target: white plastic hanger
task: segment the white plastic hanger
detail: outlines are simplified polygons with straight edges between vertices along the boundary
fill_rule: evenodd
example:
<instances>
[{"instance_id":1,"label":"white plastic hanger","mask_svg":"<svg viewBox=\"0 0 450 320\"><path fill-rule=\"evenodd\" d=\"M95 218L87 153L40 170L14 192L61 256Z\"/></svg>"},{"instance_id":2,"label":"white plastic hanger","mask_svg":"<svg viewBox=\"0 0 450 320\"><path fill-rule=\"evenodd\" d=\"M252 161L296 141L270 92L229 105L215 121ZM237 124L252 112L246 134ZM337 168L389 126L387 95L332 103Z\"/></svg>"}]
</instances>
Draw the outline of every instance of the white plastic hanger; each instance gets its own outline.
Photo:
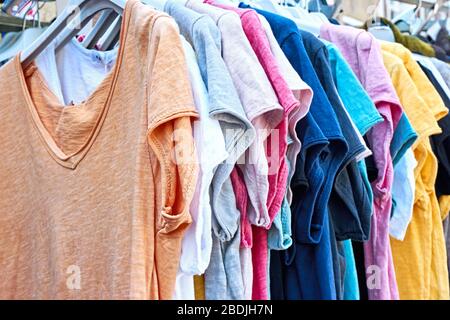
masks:
<instances>
[{"instance_id":1,"label":"white plastic hanger","mask_svg":"<svg viewBox=\"0 0 450 320\"><path fill-rule=\"evenodd\" d=\"M105 35L101 38L100 43L102 51L103 50L112 50L119 41L122 21L122 17L121 16L117 16L113 23L111 24L109 29L106 31Z\"/></svg>"},{"instance_id":2,"label":"white plastic hanger","mask_svg":"<svg viewBox=\"0 0 450 320\"><path fill-rule=\"evenodd\" d=\"M47 30L22 53L21 60L23 67L27 67L48 45L54 41L56 42L56 50L62 47L76 35L78 31L84 27L94 15L103 10L111 9L121 15L125 7L126 0L98 0L94 1L90 0L75 0L70 2L63 12Z\"/></svg>"},{"instance_id":3,"label":"white plastic hanger","mask_svg":"<svg viewBox=\"0 0 450 320\"><path fill-rule=\"evenodd\" d=\"M84 47L91 49L93 49L98 42L100 38L104 35L111 25L116 19L118 15L115 11L110 9L111 10L106 10L102 14L97 22L93 28L82 42Z\"/></svg>"},{"instance_id":4,"label":"white plastic hanger","mask_svg":"<svg viewBox=\"0 0 450 320\"><path fill-rule=\"evenodd\" d=\"M99 41L102 50L112 50L117 42L119 41L120 33L121 21L121 17L113 14L112 16L108 16L105 18L104 25L107 27L103 30L100 26L97 31L94 26L95 35L94 41L89 43L88 46L92 49ZM142 0L143 3L146 4L159 11L163 11L167 0ZM100 21L95 25L97 26L101 21Z\"/></svg>"},{"instance_id":5,"label":"white plastic hanger","mask_svg":"<svg viewBox=\"0 0 450 320\"><path fill-rule=\"evenodd\" d=\"M368 32L369 32L377 39L389 42L395 42L395 38L394 34L392 30L389 26L382 25L379 23L377 23L377 10L382 0L378 0L376 4L371 8L372 12L371 16L368 21L370 22L369 26L368 27ZM368 10L369 12L369 7Z\"/></svg>"},{"instance_id":6,"label":"white plastic hanger","mask_svg":"<svg viewBox=\"0 0 450 320\"><path fill-rule=\"evenodd\" d=\"M419 4L418 5L414 11L415 16L418 17L419 17L421 9L422 9L423 5L423 0L419 0Z\"/></svg>"},{"instance_id":7,"label":"white plastic hanger","mask_svg":"<svg viewBox=\"0 0 450 320\"><path fill-rule=\"evenodd\" d=\"M36 29L35 27L26 29L27 16L28 12L24 15L22 31L20 32L14 32L8 33L2 40L0 44L0 63L11 59L21 51L28 45L37 39L45 30L45 28L41 28L40 18L39 11L39 6L35 15L38 19L37 23L38 27ZM34 26L34 20L33 23Z\"/></svg>"},{"instance_id":8,"label":"white plastic hanger","mask_svg":"<svg viewBox=\"0 0 450 320\"><path fill-rule=\"evenodd\" d=\"M441 6L443 3L443 1L441 0L436 0L436 3L435 3L432 11L430 12L426 18L421 24L418 29L414 33L415 35L419 35L420 33L431 20L437 15L441 8Z\"/></svg>"}]
</instances>

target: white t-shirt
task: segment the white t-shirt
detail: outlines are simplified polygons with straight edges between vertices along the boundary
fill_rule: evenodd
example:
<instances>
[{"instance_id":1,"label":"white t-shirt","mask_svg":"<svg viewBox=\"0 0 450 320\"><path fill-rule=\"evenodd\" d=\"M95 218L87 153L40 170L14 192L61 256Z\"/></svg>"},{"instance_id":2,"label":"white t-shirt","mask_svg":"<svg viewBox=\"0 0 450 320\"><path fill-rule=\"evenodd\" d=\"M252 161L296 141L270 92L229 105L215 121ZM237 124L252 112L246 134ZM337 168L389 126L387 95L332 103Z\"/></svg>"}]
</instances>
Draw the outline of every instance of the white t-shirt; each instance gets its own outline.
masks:
<instances>
[{"instance_id":1,"label":"white t-shirt","mask_svg":"<svg viewBox=\"0 0 450 320\"><path fill-rule=\"evenodd\" d=\"M394 171L394 180L392 188L392 195L396 202L391 220L389 226L390 235L397 240L403 241L406 235L407 229L412 218L413 212L415 193L415 178L414 171L418 163L415 158L414 153L412 149L408 149L403 157L401 158Z\"/></svg>"},{"instance_id":2,"label":"white t-shirt","mask_svg":"<svg viewBox=\"0 0 450 320\"><path fill-rule=\"evenodd\" d=\"M36 64L43 75L50 89L65 105L78 104L88 98L91 94L101 83L106 76L114 67L118 50L116 49L105 52L85 49L75 38L63 47L56 53L54 43L47 47L36 59Z\"/></svg>"},{"instance_id":3,"label":"white t-shirt","mask_svg":"<svg viewBox=\"0 0 450 320\"><path fill-rule=\"evenodd\" d=\"M209 264L212 247L212 232L211 219L212 215L209 191L215 168L229 157L226 150L224 137L218 120L211 118L209 114L207 89L202 79L194 51L191 45L181 36L184 48L194 100L201 120L194 122L194 139L200 164L200 176L191 206L191 213L193 222L186 232L183 240L179 271L177 277L174 299L182 299L191 300L195 299L193 275L200 275L204 273Z\"/></svg>"}]
</instances>

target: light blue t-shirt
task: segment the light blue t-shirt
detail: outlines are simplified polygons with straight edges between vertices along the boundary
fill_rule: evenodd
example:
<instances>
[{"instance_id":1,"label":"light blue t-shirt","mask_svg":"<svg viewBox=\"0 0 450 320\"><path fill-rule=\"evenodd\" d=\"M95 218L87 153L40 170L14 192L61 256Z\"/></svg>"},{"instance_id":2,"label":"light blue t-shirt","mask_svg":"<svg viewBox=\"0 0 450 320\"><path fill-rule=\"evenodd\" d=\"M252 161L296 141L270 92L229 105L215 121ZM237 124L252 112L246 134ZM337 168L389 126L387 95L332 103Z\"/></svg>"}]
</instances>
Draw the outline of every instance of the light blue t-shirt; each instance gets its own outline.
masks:
<instances>
[{"instance_id":1,"label":"light blue t-shirt","mask_svg":"<svg viewBox=\"0 0 450 320\"><path fill-rule=\"evenodd\" d=\"M407 229L412 218L413 212L415 192L415 178L414 171L417 165L413 150L410 148L400 160L398 165L394 171L394 179L392 189L392 195L397 199L396 206L390 221L389 227L390 235L398 240L403 241L406 235Z\"/></svg>"}]
</instances>

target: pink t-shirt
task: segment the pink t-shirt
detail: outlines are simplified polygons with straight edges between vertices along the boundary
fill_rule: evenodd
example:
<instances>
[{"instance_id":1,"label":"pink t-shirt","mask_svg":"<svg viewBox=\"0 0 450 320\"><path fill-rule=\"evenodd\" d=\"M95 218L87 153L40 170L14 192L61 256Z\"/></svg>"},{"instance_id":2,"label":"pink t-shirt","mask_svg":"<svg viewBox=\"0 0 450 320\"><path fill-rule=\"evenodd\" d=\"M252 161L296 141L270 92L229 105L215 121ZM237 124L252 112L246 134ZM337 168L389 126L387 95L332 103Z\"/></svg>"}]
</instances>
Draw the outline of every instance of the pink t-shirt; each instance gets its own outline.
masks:
<instances>
[{"instance_id":1,"label":"pink t-shirt","mask_svg":"<svg viewBox=\"0 0 450 320\"><path fill-rule=\"evenodd\" d=\"M369 299L376 300L398 300L399 296L389 237L389 223L392 206L392 199L391 192L393 180L393 166L390 151L390 146L394 131L402 115L403 111L389 75L384 66L381 48L379 44L371 34L365 31L349 27L324 24L321 29L321 37L335 44L339 49L363 85L365 89L375 104L384 121L374 127L367 135L378 172L378 177L372 184L374 196L374 210L372 219L370 240L364 246L366 273L368 280L372 280L374 276L380 275L379 281L369 281L371 284L380 284L368 287Z\"/></svg>"},{"instance_id":2,"label":"pink t-shirt","mask_svg":"<svg viewBox=\"0 0 450 320\"><path fill-rule=\"evenodd\" d=\"M264 229L257 226L253 227L253 247L252 254L253 258L254 274L253 291L252 298L256 300L261 300L268 299L268 267L268 254L267 233L276 215L280 210L286 191L286 186L288 178L288 170L285 156L288 147L287 138L290 114L300 108L300 103L295 97L289 87L280 70L278 63L272 53L271 48L263 27L256 12L252 10L236 8L215 3L213 0L205 0L205 2L227 10L233 11L239 14L244 31L247 37L274 89L279 101L285 112L283 120L269 137L267 143L266 153L269 167L269 189L267 205L270 219L267 223L263 225Z\"/></svg>"},{"instance_id":3,"label":"pink t-shirt","mask_svg":"<svg viewBox=\"0 0 450 320\"><path fill-rule=\"evenodd\" d=\"M237 208L241 214L241 220L240 218L241 228L241 248L252 248L253 245L251 225L247 215L248 193L241 170L236 165L231 174L231 178L233 189L236 199L236 204Z\"/></svg>"}]
</instances>

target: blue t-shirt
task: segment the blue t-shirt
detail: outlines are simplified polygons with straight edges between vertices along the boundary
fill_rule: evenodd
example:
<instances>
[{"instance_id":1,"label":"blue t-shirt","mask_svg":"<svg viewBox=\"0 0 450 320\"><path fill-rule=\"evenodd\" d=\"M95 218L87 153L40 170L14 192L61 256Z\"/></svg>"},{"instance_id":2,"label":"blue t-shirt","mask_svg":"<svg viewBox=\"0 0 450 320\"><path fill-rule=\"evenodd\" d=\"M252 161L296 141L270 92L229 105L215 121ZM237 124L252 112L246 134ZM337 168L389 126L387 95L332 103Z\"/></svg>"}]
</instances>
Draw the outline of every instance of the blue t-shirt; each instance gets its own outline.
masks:
<instances>
[{"instance_id":1,"label":"blue t-shirt","mask_svg":"<svg viewBox=\"0 0 450 320\"><path fill-rule=\"evenodd\" d=\"M294 197L292 205L292 220L294 245L288 250L280 253L275 251L271 253L271 298L276 299L336 299L336 293L330 234L328 207L328 201L336 174L347 155L348 147L341 129L336 115L313 67L303 43L301 34L293 21L272 13L257 9L256 11L267 19L275 36L283 51L294 68L305 82L312 88L314 95L309 115L297 125L298 136L302 142L307 141L308 147L303 146L298 158L296 170L292 183ZM322 145L324 141L318 140L319 134L314 137L309 134L317 130L321 131L328 142L327 146ZM241 2L240 7L245 8L251 8ZM312 126L314 120L318 127Z\"/></svg>"},{"instance_id":2,"label":"blue t-shirt","mask_svg":"<svg viewBox=\"0 0 450 320\"><path fill-rule=\"evenodd\" d=\"M328 51L324 43L308 32L300 30L304 46L328 98L337 116L340 126L349 148L341 166L334 181L333 189L329 198L328 204L328 208L330 215L330 235L337 299L343 299L343 274L345 266L342 258L339 254L337 239L350 239L355 232L359 231L352 228L355 224L354 219L358 220L356 224L360 224L359 216L354 213L362 212L370 219L371 209L368 194L364 188L363 175L360 173L357 165L356 156L365 151L365 147L359 138L355 128L352 123L348 114L345 110L337 90L330 65ZM364 238L364 235L356 235L357 240Z\"/></svg>"},{"instance_id":3,"label":"blue t-shirt","mask_svg":"<svg viewBox=\"0 0 450 320\"><path fill-rule=\"evenodd\" d=\"M335 83L339 94L347 111L361 134L364 135L374 126L383 120L376 107L344 58L337 48L333 44L326 42ZM345 240L350 239L358 241L367 241L369 237L371 216L372 212L373 192L369 181L365 165L362 160L357 166L348 170L350 175L356 175L360 176L362 180L353 180L350 189L353 193L357 206L353 208L347 206L349 216L345 217L342 216L343 210L336 208L333 213L337 214L336 223L336 229L338 240Z\"/></svg>"},{"instance_id":4,"label":"blue t-shirt","mask_svg":"<svg viewBox=\"0 0 450 320\"><path fill-rule=\"evenodd\" d=\"M392 157L394 168L398 163L405 153L414 143L417 140L418 136L405 113L403 113L398 124L396 129L395 129L393 137L390 148L391 157Z\"/></svg>"}]
</instances>

